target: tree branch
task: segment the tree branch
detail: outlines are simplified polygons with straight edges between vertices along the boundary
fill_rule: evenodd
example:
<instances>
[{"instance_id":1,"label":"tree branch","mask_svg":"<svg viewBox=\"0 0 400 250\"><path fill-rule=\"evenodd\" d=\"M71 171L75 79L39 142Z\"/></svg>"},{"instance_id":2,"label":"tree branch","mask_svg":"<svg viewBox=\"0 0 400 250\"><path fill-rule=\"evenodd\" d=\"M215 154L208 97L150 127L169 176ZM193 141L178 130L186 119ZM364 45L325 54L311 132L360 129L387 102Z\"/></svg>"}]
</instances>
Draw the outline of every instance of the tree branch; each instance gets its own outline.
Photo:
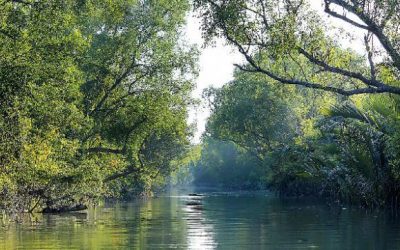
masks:
<instances>
[{"instance_id":1,"label":"tree branch","mask_svg":"<svg viewBox=\"0 0 400 250\"><path fill-rule=\"evenodd\" d=\"M300 54L304 55L309 61L323 68L327 71L338 74L356 79L361 81L367 85L370 86L379 87L377 88L385 87L385 84L379 81L367 78L360 73L354 72L340 68L332 66L323 61L316 58L309 53L304 50L305 49L299 48L298 50ZM400 87L398 90L399 94L400 92Z\"/></svg>"},{"instance_id":2,"label":"tree branch","mask_svg":"<svg viewBox=\"0 0 400 250\"><path fill-rule=\"evenodd\" d=\"M400 54L394 47L389 38L385 35L382 27L373 21L373 19L362 11L358 10L362 6L353 6L343 0L325 0L325 2L337 4L337 5L342 7L348 11L356 15L360 20L364 22L368 28L367 30L371 31L378 39L392 60L395 67L400 70Z\"/></svg>"},{"instance_id":3,"label":"tree branch","mask_svg":"<svg viewBox=\"0 0 400 250\"><path fill-rule=\"evenodd\" d=\"M122 172L116 173L104 179L103 182L107 182L121 178L129 175L135 173L139 173L144 171L145 167L143 159L141 159L140 155L143 149L144 149L144 145L146 141L146 139L144 139L139 147L139 150L137 154L138 159L139 163L139 167L137 168L134 167L134 164L128 166L126 170Z\"/></svg>"},{"instance_id":4,"label":"tree branch","mask_svg":"<svg viewBox=\"0 0 400 250\"><path fill-rule=\"evenodd\" d=\"M104 183L112 181L120 178L125 177L138 171L136 170L138 169L133 168L133 166L131 166L126 169L126 170L122 172L116 173L107 177L103 180Z\"/></svg>"},{"instance_id":5,"label":"tree branch","mask_svg":"<svg viewBox=\"0 0 400 250\"><path fill-rule=\"evenodd\" d=\"M238 48L239 52L244 56L249 65L245 67L239 65L235 65L241 70L249 72L256 72L264 74L273 79L283 84L304 86L304 87L337 93L346 96L369 93L389 93L400 94L400 88L388 85L383 82L376 80L375 77L369 78L360 73L345 69L333 66L315 57L311 54L300 48L298 52L306 57L313 64L321 67L326 71L360 81L367 86L362 88L346 89L327 85L298 79L285 77L278 74L269 69L262 67L253 57L247 46L252 43L247 37L249 44L240 42L236 38L227 27L224 19L220 18L216 24L221 30L223 35L227 40L231 44ZM336 12L332 12L329 8L329 4L334 3L353 13L361 19L366 25L360 24L344 16L340 15L341 18L355 26L368 30L376 36L377 36L393 60L395 64L398 64L400 69L400 57L387 38L372 19L356 8L343 0L325 0L327 10L334 16L338 17L339 16ZM224 9L215 2L211 0L206 0L215 10L218 13L224 14Z\"/></svg>"},{"instance_id":6,"label":"tree branch","mask_svg":"<svg viewBox=\"0 0 400 250\"><path fill-rule=\"evenodd\" d=\"M133 60L130 66L126 69L124 73L115 80L113 84L107 91L96 106L90 113L91 114L93 114L99 111L104 104L107 99L110 95L114 89L116 89L131 72L133 69L141 65L139 64L135 64L137 63Z\"/></svg>"},{"instance_id":7,"label":"tree branch","mask_svg":"<svg viewBox=\"0 0 400 250\"><path fill-rule=\"evenodd\" d=\"M321 90L335 93L347 96L370 93L372 94L389 92L388 88L373 88L369 87L349 90L339 89L341 88L332 87L310 82L293 79L287 79L276 75L266 70L262 69L258 67L256 69L252 69L246 68L240 65L235 64L236 67L243 71L255 73L262 73L267 75L271 78L283 84L292 85L296 85L303 86L309 88Z\"/></svg>"},{"instance_id":8,"label":"tree branch","mask_svg":"<svg viewBox=\"0 0 400 250\"><path fill-rule=\"evenodd\" d=\"M113 149L100 147L95 147L93 148L89 148L87 151L90 153L105 153L120 154L124 154L124 150L117 149Z\"/></svg>"},{"instance_id":9,"label":"tree branch","mask_svg":"<svg viewBox=\"0 0 400 250\"><path fill-rule=\"evenodd\" d=\"M368 35L365 35L364 40L365 45L367 53L368 60L370 67L370 72L372 80L376 81L376 70L375 65L373 61L373 37ZM370 45L369 46L370 38L372 41L372 49Z\"/></svg>"},{"instance_id":10,"label":"tree branch","mask_svg":"<svg viewBox=\"0 0 400 250\"><path fill-rule=\"evenodd\" d=\"M332 16L342 20L352 25L362 29L369 30L370 30L370 27L366 25L361 24L349 18L334 11L330 9L330 1L326 0L325 1L325 7L324 11L328 14Z\"/></svg>"}]
</instances>

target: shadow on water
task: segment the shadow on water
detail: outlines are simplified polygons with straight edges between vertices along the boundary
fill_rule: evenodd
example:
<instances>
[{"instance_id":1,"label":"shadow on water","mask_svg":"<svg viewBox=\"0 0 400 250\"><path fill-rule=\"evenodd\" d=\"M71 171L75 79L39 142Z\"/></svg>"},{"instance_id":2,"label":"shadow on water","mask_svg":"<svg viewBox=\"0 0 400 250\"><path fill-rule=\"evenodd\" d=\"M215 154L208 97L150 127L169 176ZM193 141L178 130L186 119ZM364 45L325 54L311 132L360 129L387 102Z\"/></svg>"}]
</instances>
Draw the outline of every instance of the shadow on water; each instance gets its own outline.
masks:
<instances>
[{"instance_id":1,"label":"shadow on water","mask_svg":"<svg viewBox=\"0 0 400 250\"><path fill-rule=\"evenodd\" d=\"M40 215L32 220L34 223L13 224L0 229L0 249L201 249L400 249L400 226L399 219L384 212L370 212L359 209L326 206L323 202L305 199L280 199L264 192L253 193L245 192L228 192L194 193L186 192L184 195L173 193L152 199L121 203L109 203L83 213L72 213L56 215Z\"/></svg>"}]
</instances>

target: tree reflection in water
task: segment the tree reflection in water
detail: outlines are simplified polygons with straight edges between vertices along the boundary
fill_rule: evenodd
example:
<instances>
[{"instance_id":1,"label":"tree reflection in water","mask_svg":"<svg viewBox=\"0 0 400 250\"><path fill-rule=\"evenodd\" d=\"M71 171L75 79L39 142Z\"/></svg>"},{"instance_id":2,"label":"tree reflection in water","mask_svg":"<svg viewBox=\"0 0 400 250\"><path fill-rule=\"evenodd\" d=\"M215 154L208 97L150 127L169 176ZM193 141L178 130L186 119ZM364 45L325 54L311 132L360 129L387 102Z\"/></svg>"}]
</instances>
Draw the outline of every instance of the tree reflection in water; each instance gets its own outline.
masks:
<instances>
[{"instance_id":1,"label":"tree reflection in water","mask_svg":"<svg viewBox=\"0 0 400 250\"><path fill-rule=\"evenodd\" d=\"M86 214L38 215L29 222L0 226L0 249L148 249L226 249L231 250L240 249L310 249L315 248L331 250L342 249L399 249L400 241L400 220L386 211L370 212L355 208L327 207L324 201L308 201L304 199L282 199L263 193L258 194L228 193L209 193L203 196L178 195L174 196L168 195L161 197L124 203L114 203L89 210Z\"/></svg>"}]
</instances>

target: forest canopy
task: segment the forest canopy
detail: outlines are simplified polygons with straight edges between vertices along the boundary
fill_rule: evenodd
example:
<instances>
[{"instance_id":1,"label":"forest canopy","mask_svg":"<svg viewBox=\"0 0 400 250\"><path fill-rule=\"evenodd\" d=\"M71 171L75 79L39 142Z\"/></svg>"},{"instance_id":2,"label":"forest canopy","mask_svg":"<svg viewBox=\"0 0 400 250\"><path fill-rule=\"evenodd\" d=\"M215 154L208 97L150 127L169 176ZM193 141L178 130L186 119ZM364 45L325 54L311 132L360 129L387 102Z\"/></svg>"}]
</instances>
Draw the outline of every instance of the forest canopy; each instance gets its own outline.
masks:
<instances>
[{"instance_id":1,"label":"forest canopy","mask_svg":"<svg viewBox=\"0 0 400 250\"><path fill-rule=\"evenodd\" d=\"M314 2L302 0L84 0L0 0L0 209L13 212L64 211L92 204L103 198L129 198L150 194L158 187L175 184L211 185L230 189L272 189L287 195L314 195L370 206L397 206L400 202L400 112L400 3L396 0L320 0L321 13L311 6ZM187 16L192 10L200 19L205 46L211 46L216 39L221 39L238 50L245 60L236 69L233 80L220 88L207 88L203 96L211 111L201 145L193 145L190 140L194 131L188 120L189 109L198 102L191 97L198 72L199 50L182 38ZM344 41L355 43L354 30L362 34L361 52L345 45ZM343 29L334 29L326 18L345 24Z\"/></svg>"},{"instance_id":2,"label":"forest canopy","mask_svg":"<svg viewBox=\"0 0 400 250\"><path fill-rule=\"evenodd\" d=\"M280 0L276 1L240 0L196 0L195 5L203 22L203 32L206 38L211 40L215 37L222 37L230 44L237 48L247 61L247 65L237 65L244 71L264 74L281 84L296 85L333 92L347 96L368 93L389 93L400 94L399 82L400 60L400 30L399 26L400 18L400 3L396 0L324 0L320 2L326 15L323 16L310 6L311 2L303 0ZM357 30L364 33L364 55L356 55L343 48L339 38L344 34L350 36ZM340 30L332 35L332 26L325 21L326 16L344 22L347 29ZM288 63L297 64L302 61L308 65L296 65L302 74L295 74L286 68ZM356 61L365 61L360 68L354 67ZM387 74L391 74L392 78L386 78Z\"/></svg>"},{"instance_id":3,"label":"forest canopy","mask_svg":"<svg viewBox=\"0 0 400 250\"><path fill-rule=\"evenodd\" d=\"M241 155L251 154L257 161L247 172L255 171L261 163L265 171L263 185L288 195L312 195L325 196L335 201L345 201L370 206L398 206L399 184L399 154L400 32L400 5L399 1L361 0L325 0L319 2L324 14L311 7L311 2L301 0L263 1L223 0L195 0L195 8L202 21L203 35L208 43L221 38L234 47L244 56L245 63L238 66L233 81L219 89L210 88L203 93L209 101L212 112L204 138L234 143L240 150L226 157L221 150L222 163L237 157L237 152L243 151ZM363 34L363 54L345 45L344 41L358 43L352 35L356 31ZM216 166L210 177L220 176L219 165L203 159L197 167L208 173L210 164ZM327 17L341 22L345 27L337 30L326 21ZM204 156L215 152L207 142L203 150ZM242 162L231 163L232 169L246 165Z\"/></svg>"},{"instance_id":4,"label":"forest canopy","mask_svg":"<svg viewBox=\"0 0 400 250\"><path fill-rule=\"evenodd\" d=\"M197 49L184 44L180 37L190 5L186 0L162 1L138 1L134 0L114 1L29 1L1 0L0 6L0 207L26 211L60 209L91 202L100 197L116 197L150 192L152 185L159 182L176 167L170 163L182 157L188 147L191 131L187 124L187 108L192 102L190 95L196 70Z\"/></svg>"}]
</instances>

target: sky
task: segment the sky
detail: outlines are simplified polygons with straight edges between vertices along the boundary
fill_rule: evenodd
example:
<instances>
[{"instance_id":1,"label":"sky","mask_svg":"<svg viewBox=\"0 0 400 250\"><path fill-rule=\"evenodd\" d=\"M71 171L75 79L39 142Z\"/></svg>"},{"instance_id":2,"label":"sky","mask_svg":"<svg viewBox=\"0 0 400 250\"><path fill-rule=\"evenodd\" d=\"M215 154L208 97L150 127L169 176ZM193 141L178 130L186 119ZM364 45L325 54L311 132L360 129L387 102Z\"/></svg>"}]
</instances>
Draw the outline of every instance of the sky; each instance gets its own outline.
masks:
<instances>
[{"instance_id":1,"label":"sky","mask_svg":"<svg viewBox=\"0 0 400 250\"><path fill-rule=\"evenodd\" d=\"M200 50L199 67L199 75L196 82L196 88L192 93L192 97L200 99L202 94L203 90L211 86L216 87L220 87L233 79L234 63L239 63L243 62L242 56L232 47L228 46L221 40L216 41L215 46L209 46L205 48L201 48L204 42L202 38L200 28L200 20L191 13L187 18L187 23L185 31L187 41L193 44L197 44ZM196 109L191 109L189 113L189 123L197 122L197 130L192 141L199 144L201 135L204 132L207 119L211 112L203 105L199 105Z\"/></svg>"},{"instance_id":2,"label":"sky","mask_svg":"<svg viewBox=\"0 0 400 250\"><path fill-rule=\"evenodd\" d=\"M201 99L201 95L203 90L211 86L216 87L220 87L232 80L233 80L234 65L235 63L239 64L244 62L243 56L231 46L227 46L223 40L217 40L215 46L202 48L204 41L201 35L200 24L201 20L194 16L191 12L187 17L187 24L185 28L186 40L190 43L197 44L200 49L199 68L200 68L199 75L196 81L196 87L192 94L194 98ZM352 33L355 37L355 41L351 42L342 39L341 44L345 47L349 47L360 53L364 53L362 43L363 33L357 29L353 29L344 22L335 18L329 17L323 12L322 1L316 0L310 0L311 7L323 16L324 19L330 26L335 27L335 31L342 28ZM197 130L192 141L194 143L199 143L202 134L205 130L206 122L211 112L203 105L198 106L200 107L192 108L189 112L189 123L196 123L197 127Z\"/></svg>"}]
</instances>

